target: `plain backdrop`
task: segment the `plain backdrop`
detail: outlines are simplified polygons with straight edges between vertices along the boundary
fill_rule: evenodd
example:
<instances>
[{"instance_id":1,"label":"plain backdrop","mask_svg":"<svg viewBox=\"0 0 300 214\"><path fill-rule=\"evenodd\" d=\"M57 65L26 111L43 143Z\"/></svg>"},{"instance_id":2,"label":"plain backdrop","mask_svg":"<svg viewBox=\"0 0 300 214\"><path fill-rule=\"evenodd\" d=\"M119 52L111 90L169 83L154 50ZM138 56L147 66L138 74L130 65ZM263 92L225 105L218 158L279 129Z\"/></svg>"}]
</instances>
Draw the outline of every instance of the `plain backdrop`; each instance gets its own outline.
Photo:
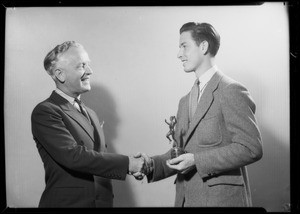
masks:
<instances>
[{"instance_id":1,"label":"plain backdrop","mask_svg":"<svg viewBox=\"0 0 300 214\"><path fill-rule=\"evenodd\" d=\"M101 121L105 121L104 128L109 151L129 155L140 151L153 155L165 153L171 146L165 136L168 131L168 127L164 120L176 114L180 98L189 92L195 79L194 73L187 74L183 70L182 64L176 56L179 50L179 29L185 23L190 21L211 23L221 35L221 46L216 58L217 65L225 73L246 86L254 99L257 108L256 117L262 134L264 155L260 161L248 166L250 182L254 206L263 207L268 211L282 211L284 203L290 203L290 170L289 77L289 36L287 7L282 3L266 3L259 6L244 6L120 7L75 7L55 8L31 7L7 8L6 21L5 60L5 93L4 102L5 124L5 149L7 202L9 207L37 207L40 197L45 185L43 165L31 133L31 113L35 105L47 98L55 88L54 83L43 67L43 60L47 53L57 45L70 39L82 43L89 55L94 73L91 78L92 90L81 96L86 105L94 109ZM125 181L113 181L115 197L114 204L117 207L173 207L175 194L174 176L159 182L148 184L146 180L138 181L128 175Z\"/></svg>"}]
</instances>

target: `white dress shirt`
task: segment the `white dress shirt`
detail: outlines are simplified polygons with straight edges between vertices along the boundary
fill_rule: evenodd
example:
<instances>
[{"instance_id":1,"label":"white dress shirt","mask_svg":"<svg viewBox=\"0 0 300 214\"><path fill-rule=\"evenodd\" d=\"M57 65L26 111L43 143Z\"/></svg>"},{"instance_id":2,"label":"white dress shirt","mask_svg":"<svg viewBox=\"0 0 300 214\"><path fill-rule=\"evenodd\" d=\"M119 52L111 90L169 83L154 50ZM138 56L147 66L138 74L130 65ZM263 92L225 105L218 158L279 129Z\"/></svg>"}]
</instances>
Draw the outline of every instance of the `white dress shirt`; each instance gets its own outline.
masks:
<instances>
[{"instance_id":1,"label":"white dress shirt","mask_svg":"<svg viewBox=\"0 0 300 214\"><path fill-rule=\"evenodd\" d=\"M200 99L203 93L203 92L207 85L209 81L218 69L216 65L215 65L212 67L199 77L200 85L199 92L198 103Z\"/></svg>"},{"instance_id":2,"label":"white dress shirt","mask_svg":"<svg viewBox=\"0 0 300 214\"><path fill-rule=\"evenodd\" d=\"M68 95L59 89L57 87L55 90L56 94L57 93L64 98L70 102L77 110L81 112L80 109L80 108L77 102L75 102L75 98L72 97ZM76 97L80 100L80 96Z\"/></svg>"}]
</instances>

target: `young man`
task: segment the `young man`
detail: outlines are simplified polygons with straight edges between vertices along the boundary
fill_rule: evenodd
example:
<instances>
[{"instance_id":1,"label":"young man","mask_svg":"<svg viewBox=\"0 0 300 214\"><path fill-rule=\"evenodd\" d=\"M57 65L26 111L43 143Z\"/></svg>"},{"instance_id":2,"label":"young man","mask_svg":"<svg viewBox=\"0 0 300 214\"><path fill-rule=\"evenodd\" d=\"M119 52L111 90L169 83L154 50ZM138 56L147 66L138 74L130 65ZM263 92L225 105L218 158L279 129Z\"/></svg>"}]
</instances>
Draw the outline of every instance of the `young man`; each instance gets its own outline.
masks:
<instances>
[{"instance_id":1,"label":"young man","mask_svg":"<svg viewBox=\"0 0 300 214\"><path fill-rule=\"evenodd\" d=\"M245 166L261 159L263 153L261 137L255 118L255 104L248 91L244 86L228 77L218 69L215 63L215 57L220 47L220 37L216 30L209 23L187 23L181 26L178 58L182 61L185 73L195 72L196 80L191 92L186 95L180 100L177 115L177 124L175 130L175 140L184 147L186 153L172 160L170 152L150 158L142 152L136 157L143 156L147 162L152 164L153 170L147 177L149 182L157 181L176 174L176 191L175 206L194 207L228 207L251 206L251 199L249 183ZM140 178L141 173L135 173L135 177Z\"/></svg>"},{"instance_id":2,"label":"young man","mask_svg":"<svg viewBox=\"0 0 300 214\"><path fill-rule=\"evenodd\" d=\"M36 106L32 113L32 134L41 157L44 164L46 186L39 203L39 207L111 207L113 204L113 193L110 179L114 179L125 180L127 173L137 172L143 170L144 165L144 161L140 158L129 157L124 155L107 153L103 130L95 112L80 102L80 95L90 90L90 77L93 72L90 66L90 60L88 55L83 46L75 42L68 41L56 46L53 50L48 53L44 61L44 67L56 84L56 88L52 93L50 97Z\"/></svg>"}]
</instances>

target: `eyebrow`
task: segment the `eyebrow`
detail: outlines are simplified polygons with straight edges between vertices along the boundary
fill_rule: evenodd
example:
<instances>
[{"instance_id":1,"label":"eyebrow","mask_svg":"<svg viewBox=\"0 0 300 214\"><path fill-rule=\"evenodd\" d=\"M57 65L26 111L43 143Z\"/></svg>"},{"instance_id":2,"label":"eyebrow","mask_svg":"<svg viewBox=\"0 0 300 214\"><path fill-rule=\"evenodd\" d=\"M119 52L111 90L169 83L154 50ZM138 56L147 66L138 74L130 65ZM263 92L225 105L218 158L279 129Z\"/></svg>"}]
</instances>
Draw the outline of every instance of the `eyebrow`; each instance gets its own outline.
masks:
<instances>
[{"instance_id":1,"label":"eyebrow","mask_svg":"<svg viewBox=\"0 0 300 214\"><path fill-rule=\"evenodd\" d=\"M83 64L90 63L91 63L91 60L89 59L85 61L81 61L80 64L82 64L85 63Z\"/></svg>"},{"instance_id":2,"label":"eyebrow","mask_svg":"<svg viewBox=\"0 0 300 214\"><path fill-rule=\"evenodd\" d=\"M179 49L182 45L186 44L186 42L182 42L179 46Z\"/></svg>"},{"instance_id":3,"label":"eyebrow","mask_svg":"<svg viewBox=\"0 0 300 214\"><path fill-rule=\"evenodd\" d=\"M91 62L91 60L86 60L88 61L82 61L77 64L78 67L82 65L83 64L90 64Z\"/></svg>"}]
</instances>

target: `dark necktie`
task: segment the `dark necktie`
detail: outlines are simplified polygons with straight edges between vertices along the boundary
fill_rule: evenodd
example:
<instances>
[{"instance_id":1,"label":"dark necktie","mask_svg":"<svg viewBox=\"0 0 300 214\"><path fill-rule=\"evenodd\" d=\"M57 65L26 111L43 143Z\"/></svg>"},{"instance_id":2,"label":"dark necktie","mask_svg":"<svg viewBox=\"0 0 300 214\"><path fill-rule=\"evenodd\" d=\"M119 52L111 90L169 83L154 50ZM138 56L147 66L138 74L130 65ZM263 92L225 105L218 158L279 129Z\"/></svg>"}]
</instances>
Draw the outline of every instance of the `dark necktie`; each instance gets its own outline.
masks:
<instances>
[{"instance_id":1,"label":"dark necktie","mask_svg":"<svg viewBox=\"0 0 300 214\"><path fill-rule=\"evenodd\" d=\"M83 106L81 100L80 100L76 98L75 98L74 102L75 101L78 105L82 114L89 120L90 123L90 119L88 114L86 110Z\"/></svg>"},{"instance_id":2,"label":"dark necktie","mask_svg":"<svg viewBox=\"0 0 300 214\"><path fill-rule=\"evenodd\" d=\"M191 91L190 106L190 122L193 117L195 113L198 103L199 93L199 83L200 85L199 79L196 79L196 80L193 86Z\"/></svg>"}]
</instances>

